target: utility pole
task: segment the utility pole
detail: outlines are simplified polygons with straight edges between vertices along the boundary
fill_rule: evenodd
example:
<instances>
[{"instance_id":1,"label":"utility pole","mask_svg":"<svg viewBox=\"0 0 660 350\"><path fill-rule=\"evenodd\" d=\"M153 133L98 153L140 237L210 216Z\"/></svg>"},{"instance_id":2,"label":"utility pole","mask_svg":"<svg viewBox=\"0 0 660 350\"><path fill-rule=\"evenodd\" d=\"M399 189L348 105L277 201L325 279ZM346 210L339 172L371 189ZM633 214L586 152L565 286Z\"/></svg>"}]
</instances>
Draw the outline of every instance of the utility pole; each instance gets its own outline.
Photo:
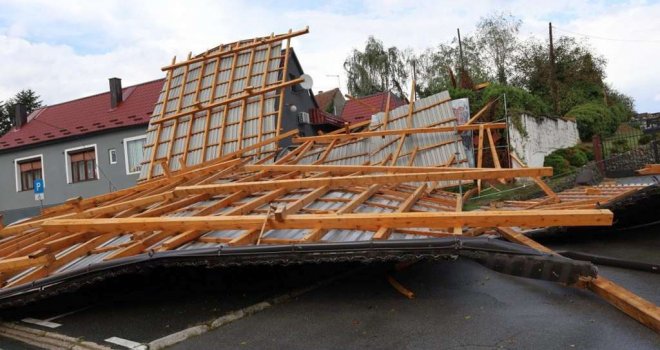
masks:
<instances>
[{"instance_id":1,"label":"utility pole","mask_svg":"<svg viewBox=\"0 0 660 350\"><path fill-rule=\"evenodd\" d=\"M556 115L560 114L559 113L559 108L557 86L556 73L555 60L553 40L552 25L549 21L549 44L550 74L550 79L551 89L553 101L553 110Z\"/></svg>"},{"instance_id":2,"label":"utility pole","mask_svg":"<svg viewBox=\"0 0 660 350\"><path fill-rule=\"evenodd\" d=\"M459 57L460 63L459 61L460 67L460 74L459 81L461 82L463 81L464 63L463 52L462 47L462 43L460 34L460 30L461 29L457 28L458 41L459 45Z\"/></svg>"}]
</instances>

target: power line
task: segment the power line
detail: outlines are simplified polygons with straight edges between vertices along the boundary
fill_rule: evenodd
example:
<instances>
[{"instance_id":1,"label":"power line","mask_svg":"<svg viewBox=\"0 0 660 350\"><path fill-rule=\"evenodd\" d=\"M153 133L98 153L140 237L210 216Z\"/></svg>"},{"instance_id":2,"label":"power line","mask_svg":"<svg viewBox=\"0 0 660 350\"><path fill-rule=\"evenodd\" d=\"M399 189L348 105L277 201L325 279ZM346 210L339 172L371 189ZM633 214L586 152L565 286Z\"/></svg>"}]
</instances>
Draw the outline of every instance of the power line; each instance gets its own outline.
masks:
<instances>
[{"instance_id":1,"label":"power line","mask_svg":"<svg viewBox=\"0 0 660 350\"><path fill-rule=\"evenodd\" d=\"M553 29L563 32L581 36L594 39L611 41L624 42L628 42L649 43L660 43L660 40L631 39L611 38L599 36L575 32L553 26Z\"/></svg>"}]
</instances>

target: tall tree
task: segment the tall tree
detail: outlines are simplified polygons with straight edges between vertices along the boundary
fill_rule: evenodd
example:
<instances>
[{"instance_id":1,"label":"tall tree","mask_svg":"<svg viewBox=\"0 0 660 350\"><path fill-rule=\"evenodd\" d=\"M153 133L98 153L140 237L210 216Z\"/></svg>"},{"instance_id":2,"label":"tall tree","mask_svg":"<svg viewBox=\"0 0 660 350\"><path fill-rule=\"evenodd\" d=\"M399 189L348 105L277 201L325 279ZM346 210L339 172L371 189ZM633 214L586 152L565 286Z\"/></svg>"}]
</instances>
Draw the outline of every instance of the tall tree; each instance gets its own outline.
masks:
<instances>
[{"instance_id":1,"label":"tall tree","mask_svg":"<svg viewBox=\"0 0 660 350\"><path fill-rule=\"evenodd\" d=\"M517 48L517 37L522 21L510 15L506 15L502 13L497 13L487 17L482 17L477 24L477 41L479 45L484 51L492 62L497 80L501 84L506 84L508 75L511 73L512 62Z\"/></svg>"},{"instance_id":2,"label":"tall tree","mask_svg":"<svg viewBox=\"0 0 660 350\"><path fill-rule=\"evenodd\" d=\"M13 118L15 114L15 109L16 105L21 104L25 106L28 114L42 106L42 102L39 95L34 91L30 89L20 90L13 98L6 101L3 106L0 102L0 105L2 112L0 112L0 135L1 135L8 131L13 124Z\"/></svg>"},{"instance_id":3,"label":"tall tree","mask_svg":"<svg viewBox=\"0 0 660 350\"><path fill-rule=\"evenodd\" d=\"M11 128L11 121L8 115L6 114L5 105L3 101L0 101L0 136L2 135Z\"/></svg>"},{"instance_id":4,"label":"tall tree","mask_svg":"<svg viewBox=\"0 0 660 350\"><path fill-rule=\"evenodd\" d=\"M452 86L451 75L460 73L460 61L459 54L458 39L455 37L449 44L442 43L433 49L426 49L418 58L417 73L421 96L427 96L448 89ZM488 72L485 68L486 64L480 54L480 48L476 39L471 36L464 36L461 41L463 48L464 64L465 70L474 81L481 82L486 81L490 79Z\"/></svg>"},{"instance_id":5,"label":"tall tree","mask_svg":"<svg viewBox=\"0 0 660 350\"><path fill-rule=\"evenodd\" d=\"M404 96L403 88L408 80L408 73L406 67L406 60L405 53L395 47L385 48L382 41L370 36L363 51L355 49L343 64L348 76L348 81L347 86L349 94L357 97L369 95L378 92L393 89L402 97Z\"/></svg>"},{"instance_id":6,"label":"tall tree","mask_svg":"<svg viewBox=\"0 0 660 350\"><path fill-rule=\"evenodd\" d=\"M596 100L603 103L605 99L605 87L604 82L606 60L601 56L594 54L588 46L572 38L566 37L560 37L555 43L555 67L556 73L554 78L550 71L551 67L548 55L548 42L542 42L532 39L519 46L519 54L515 63L517 74L512 80L514 84L524 88L551 104L552 103L551 80L556 79L560 115L564 114L577 105Z\"/></svg>"}]
</instances>

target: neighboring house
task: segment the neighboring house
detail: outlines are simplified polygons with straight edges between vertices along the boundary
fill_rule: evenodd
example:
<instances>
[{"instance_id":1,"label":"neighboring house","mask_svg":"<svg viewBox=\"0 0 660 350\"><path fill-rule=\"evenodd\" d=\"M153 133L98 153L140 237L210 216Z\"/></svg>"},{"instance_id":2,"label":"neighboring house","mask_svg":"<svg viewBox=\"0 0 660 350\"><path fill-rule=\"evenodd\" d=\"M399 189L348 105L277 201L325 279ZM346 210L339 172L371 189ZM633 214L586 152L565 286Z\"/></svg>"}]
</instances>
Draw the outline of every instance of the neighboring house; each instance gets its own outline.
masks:
<instances>
[{"instance_id":1,"label":"neighboring house","mask_svg":"<svg viewBox=\"0 0 660 350\"><path fill-rule=\"evenodd\" d=\"M134 185L139 174L146 128L163 84L162 79L122 88L120 78L110 78L110 92L108 92L41 108L28 115L22 107L17 108L14 127L0 138L0 213L4 215L4 223L10 223L21 218L38 214L41 205L35 198L33 191L33 179L43 179L45 184L44 206L56 205L76 196L88 197L128 187Z\"/></svg>"},{"instance_id":2,"label":"neighboring house","mask_svg":"<svg viewBox=\"0 0 660 350\"><path fill-rule=\"evenodd\" d=\"M660 112L656 113L641 113L637 114L632 117L632 121L638 124L641 130L647 133L655 132L660 130Z\"/></svg>"},{"instance_id":3,"label":"neighboring house","mask_svg":"<svg viewBox=\"0 0 660 350\"><path fill-rule=\"evenodd\" d=\"M285 100L285 109L282 114L282 127L284 132L298 128L301 136L313 136L317 135L319 131L326 132L334 130L343 125L343 121L329 113L325 113L320 107L311 90L307 89L303 89L300 85L294 85L286 89ZM288 80L292 80L298 78L304 74L302 67L292 47L290 50L290 60L287 68ZM290 145L290 140L286 139L279 143L282 147ZM295 111L292 111L291 106L295 106ZM282 54L285 55L285 50L282 50Z\"/></svg>"},{"instance_id":4,"label":"neighboring house","mask_svg":"<svg viewBox=\"0 0 660 350\"><path fill-rule=\"evenodd\" d=\"M387 96L388 92L380 92L375 94L358 98L347 100L341 114L341 119L351 124L370 120L372 115L386 110ZM400 106L408 103L390 92L390 111Z\"/></svg>"},{"instance_id":5,"label":"neighboring house","mask_svg":"<svg viewBox=\"0 0 660 350\"><path fill-rule=\"evenodd\" d=\"M325 112L332 114L336 116L340 116L346 103L346 100L339 89L340 88L336 88L328 91L319 91L315 98L319 106L319 109Z\"/></svg>"}]
</instances>

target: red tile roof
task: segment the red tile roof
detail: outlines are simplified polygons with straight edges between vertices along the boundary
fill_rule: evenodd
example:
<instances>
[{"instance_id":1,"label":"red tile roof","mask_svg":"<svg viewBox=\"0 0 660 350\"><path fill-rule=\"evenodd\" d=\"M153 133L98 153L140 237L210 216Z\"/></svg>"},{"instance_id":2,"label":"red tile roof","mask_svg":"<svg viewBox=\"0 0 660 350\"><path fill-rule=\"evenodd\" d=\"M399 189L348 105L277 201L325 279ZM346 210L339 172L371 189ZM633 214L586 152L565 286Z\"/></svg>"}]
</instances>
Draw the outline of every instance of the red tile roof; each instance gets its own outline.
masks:
<instances>
[{"instance_id":1,"label":"red tile roof","mask_svg":"<svg viewBox=\"0 0 660 350\"><path fill-rule=\"evenodd\" d=\"M19 129L13 128L0 138L0 151L65 138L82 135L103 130L140 125L147 125L155 104L163 87L164 79L157 80L123 88L123 100L117 108L110 109L110 92L99 94L41 108L32 112L28 117L28 122Z\"/></svg>"},{"instance_id":2,"label":"red tile roof","mask_svg":"<svg viewBox=\"0 0 660 350\"><path fill-rule=\"evenodd\" d=\"M387 92L380 92L375 94L354 99L350 99L347 101L341 114L342 119L350 123L355 123L367 120L374 114L385 111L387 96ZM390 110L391 110L402 105L408 104L406 102L390 92L391 96L390 101Z\"/></svg>"},{"instance_id":3,"label":"red tile roof","mask_svg":"<svg viewBox=\"0 0 660 350\"><path fill-rule=\"evenodd\" d=\"M341 94L340 90L337 88L331 90L322 92L314 96L321 110L326 111L326 110L328 106L334 98L335 94L339 93Z\"/></svg>"}]
</instances>

